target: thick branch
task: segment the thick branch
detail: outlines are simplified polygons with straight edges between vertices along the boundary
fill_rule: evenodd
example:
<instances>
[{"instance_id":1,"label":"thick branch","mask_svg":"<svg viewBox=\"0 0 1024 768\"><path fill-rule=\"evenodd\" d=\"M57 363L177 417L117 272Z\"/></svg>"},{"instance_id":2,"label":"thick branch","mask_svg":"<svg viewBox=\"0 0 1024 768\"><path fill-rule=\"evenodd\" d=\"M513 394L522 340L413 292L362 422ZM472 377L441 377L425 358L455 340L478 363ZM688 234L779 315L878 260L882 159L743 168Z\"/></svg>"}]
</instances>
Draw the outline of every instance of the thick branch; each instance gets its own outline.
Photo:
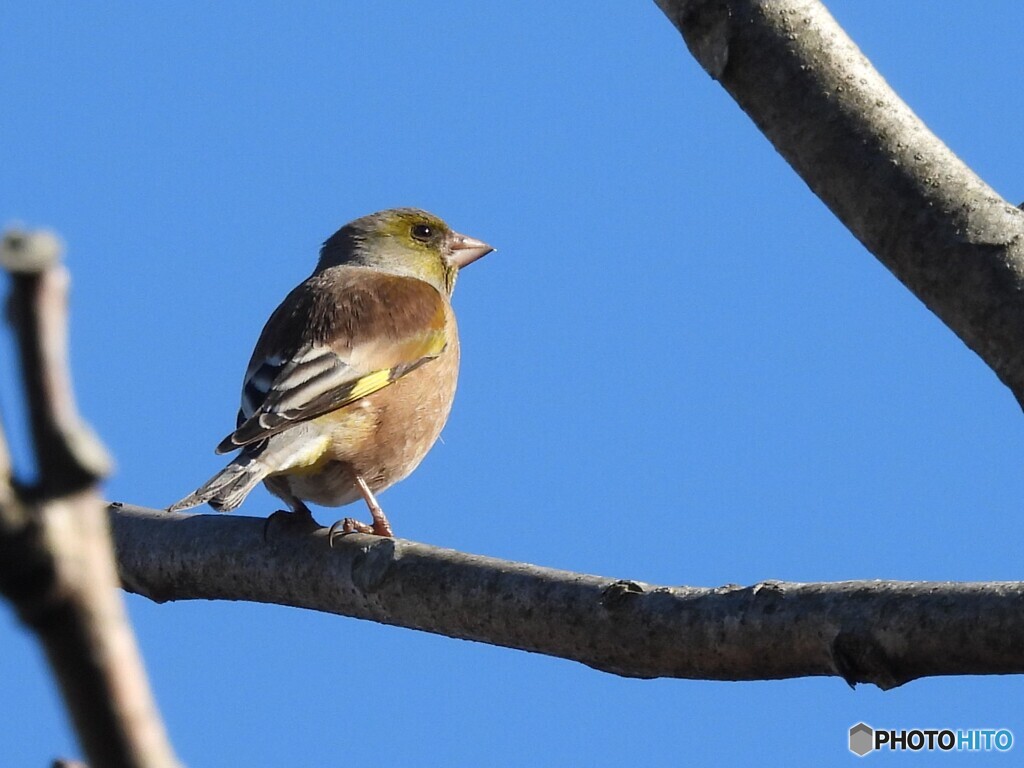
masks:
<instances>
[{"instance_id":1,"label":"thick branch","mask_svg":"<svg viewBox=\"0 0 1024 768\"><path fill-rule=\"evenodd\" d=\"M717 588L665 587L579 574L440 549L413 542L353 534L328 545L324 529L296 531L272 523L264 541L264 520L239 516L184 515L113 504L110 518L124 587L157 601L188 599L245 600L307 608L566 658L624 676L743 680L838 674L851 683L870 682L887 689L929 675L1024 673L1024 583L960 583L847 582L830 584L763 583L750 587L728 586Z\"/></svg>"},{"instance_id":2,"label":"thick branch","mask_svg":"<svg viewBox=\"0 0 1024 768\"><path fill-rule=\"evenodd\" d=\"M96 481L106 473L110 463L104 448L76 413L66 357L66 307L68 275L59 262L59 245L50 234L9 233L3 240L2 261L13 277L8 313L17 335L39 473L38 483L32 487L14 482L0 435L0 591L11 600L22 620L36 632L56 676L83 747L93 767L152 767L177 766L155 707L119 592L105 506L95 489Z\"/></svg>"},{"instance_id":3,"label":"thick branch","mask_svg":"<svg viewBox=\"0 0 1024 768\"><path fill-rule=\"evenodd\" d=\"M703 67L720 82L802 178L848 228L888 268L989 365L1024 406L1024 213L1003 199L972 172L905 105L817 0L656 0Z\"/></svg>"}]
</instances>

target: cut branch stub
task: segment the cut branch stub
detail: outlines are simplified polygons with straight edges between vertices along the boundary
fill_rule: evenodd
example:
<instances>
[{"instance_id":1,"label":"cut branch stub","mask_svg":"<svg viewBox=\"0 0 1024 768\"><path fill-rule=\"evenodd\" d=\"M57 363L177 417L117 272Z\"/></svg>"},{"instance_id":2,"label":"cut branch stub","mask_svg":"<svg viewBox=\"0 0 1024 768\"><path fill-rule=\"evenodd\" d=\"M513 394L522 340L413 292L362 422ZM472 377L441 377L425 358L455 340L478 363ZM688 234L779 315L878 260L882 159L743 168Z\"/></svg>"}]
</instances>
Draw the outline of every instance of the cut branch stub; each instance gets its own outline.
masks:
<instances>
[{"instance_id":1,"label":"cut branch stub","mask_svg":"<svg viewBox=\"0 0 1024 768\"><path fill-rule=\"evenodd\" d=\"M0 590L12 603L22 621L36 633L60 687L80 741L92 765L131 768L177 768L177 762L157 712L117 586L117 579L104 504L95 483L108 472L111 462L103 446L78 415L73 396L67 354L67 308L68 272L60 263L60 243L52 234L15 231L6 234L0 246L0 264L8 269L12 284L7 313L16 334L38 470L37 484L15 483L2 433L0 439Z\"/></svg>"},{"instance_id":2,"label":"cut branch stub","mask_svg":"<svg viewBox=\"0 0 1024 768\"><path fill-rule=\"evenodd\" d=\"M11 274L13 285L7 308L9 320L17 333L26 396L39 471L38 494L47 499L86 489L110 473L112 463L108 453L93 431L77 414L67 359L67 296L69 284L68 271L60 264L61 248L59 239L53 233L12 230L6 233L0 246L0 262Z\"/></svg>"}]
</instances>

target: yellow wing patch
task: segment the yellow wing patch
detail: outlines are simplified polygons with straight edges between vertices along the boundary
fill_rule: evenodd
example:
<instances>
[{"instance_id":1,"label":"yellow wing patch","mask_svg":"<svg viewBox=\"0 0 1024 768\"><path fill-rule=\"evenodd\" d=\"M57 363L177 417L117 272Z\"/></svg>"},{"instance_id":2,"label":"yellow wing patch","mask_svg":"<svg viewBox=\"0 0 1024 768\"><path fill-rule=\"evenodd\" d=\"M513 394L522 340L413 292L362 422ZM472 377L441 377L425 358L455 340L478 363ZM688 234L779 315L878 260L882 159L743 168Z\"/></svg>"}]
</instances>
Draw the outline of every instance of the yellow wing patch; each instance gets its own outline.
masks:
<instances>
[{"instance_id":1,"label":"yellow wing patch","mask_svg":"<svg viewBox=\"0 0 1024 768\"><path fill-rule=\"evenodd\" d=\"M343 404L351 402L367 396L387 386L392 380L391 375L393 369L383 369L371 373L358 379L353 383L349 392Z\"/></svg>"},{"instance_id":2,"label":"yellow wing patch","mask_svg":"<svg viewBox=\"0 0 1024 768\"><path fill-rule=\"evenodd\" d=\"M319 382L321 391L317 393L304 393L307 399L290 394L291 390L277 391L275 379L265 400L241 425L218 446L218 452L225 452L266 439L297 423L312 420L345 407L379 391L443 353L447 345L445 306L439 304L432 328L397 343L391 342L383 348L379 342L359 345L346 356L337 353L344 365L339 372L343 378L346 365L349 373L353 373L357 370L371 368L370 372L355 378L343 379L330 387L330 382ZM294 466L309 466L319 460L314 458Z\"/></svg>"}]
</instances>

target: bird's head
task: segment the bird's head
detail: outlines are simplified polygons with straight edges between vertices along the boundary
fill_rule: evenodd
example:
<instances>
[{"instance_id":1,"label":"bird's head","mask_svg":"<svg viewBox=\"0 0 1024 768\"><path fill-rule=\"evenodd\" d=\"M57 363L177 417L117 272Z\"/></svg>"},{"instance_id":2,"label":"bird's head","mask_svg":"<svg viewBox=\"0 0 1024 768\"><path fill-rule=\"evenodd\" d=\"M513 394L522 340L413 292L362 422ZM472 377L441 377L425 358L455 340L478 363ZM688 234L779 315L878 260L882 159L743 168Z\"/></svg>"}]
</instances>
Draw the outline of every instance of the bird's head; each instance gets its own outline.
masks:
<instances>
[{"instance_id":1,"label":"bird's head","mask_svg":"<svg viewBox=\"0 0 1024 768\"><path fill-rule=\"evenodd\" d=\"M376 268L393 274L417 278L431 284L445 295L451 296L459 269L495 249L481 241L454 231L440 218L423 210L412 208L396 208L373 213L348 223L326 241L321 250L317 271L339 265L358 265Z\"/></svg>"}]
</instances>

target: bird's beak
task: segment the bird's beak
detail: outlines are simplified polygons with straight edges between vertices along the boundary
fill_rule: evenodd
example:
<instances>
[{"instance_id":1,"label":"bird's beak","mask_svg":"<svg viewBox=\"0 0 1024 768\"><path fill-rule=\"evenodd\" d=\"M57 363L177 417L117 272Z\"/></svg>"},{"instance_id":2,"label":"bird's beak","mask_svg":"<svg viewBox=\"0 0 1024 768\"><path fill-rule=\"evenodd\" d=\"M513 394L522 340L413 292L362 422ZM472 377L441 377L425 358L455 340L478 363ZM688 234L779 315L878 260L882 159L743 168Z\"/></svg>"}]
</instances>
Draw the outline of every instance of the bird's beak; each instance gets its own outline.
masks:
<instances>
[{"instance_id":1,"label":"bird's beak","mask_svg":"<svg viewBox=\"0 0 1024 768\"><path fill-rule=\"evenodd\" d=\"M464 235L453 232L451 244L452 254L452 262L461 269L495 249L483 241Z\"/></svg>"}]
</instances>

